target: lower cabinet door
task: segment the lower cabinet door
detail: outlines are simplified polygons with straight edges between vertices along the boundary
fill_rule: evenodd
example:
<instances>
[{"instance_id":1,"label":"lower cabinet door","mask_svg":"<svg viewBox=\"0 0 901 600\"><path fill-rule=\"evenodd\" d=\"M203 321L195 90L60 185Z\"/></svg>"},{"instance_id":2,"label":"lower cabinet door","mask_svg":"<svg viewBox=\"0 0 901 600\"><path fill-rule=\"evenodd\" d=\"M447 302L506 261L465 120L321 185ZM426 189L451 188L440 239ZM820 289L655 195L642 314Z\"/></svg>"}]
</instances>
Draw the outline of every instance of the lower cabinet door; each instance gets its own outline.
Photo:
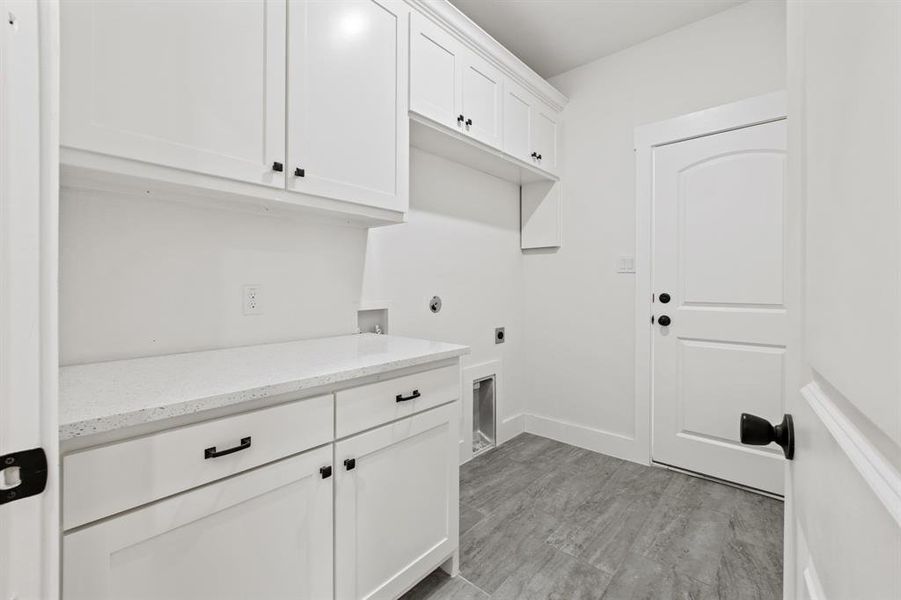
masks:
<instances>
[{"instance_id":1,"label":"lower cabinet door","mask_svg":"<svg viewBox=\"0 0 901 600\"><path fill-rule=\"evenodd\" d=\"M324 478L319 468L332 465L332 446L323 447L178 495L64 535L63 545L63 600L196 600L255 599L264 600L327 599L333 596L332 495L333 478Z\"/></svg>"},{"instance_id":2,"label":"lower cabinet door","mask_svg":"<svg viewBox=\"0 0 901 600\"><path fill-rule=\"evenodd\" d=\"M336 443L336 516L336 597L341 600L395 598L426 575L457 548L458 542L458 402L454 402L347 439Z\"/></svg>"}]
</instances>

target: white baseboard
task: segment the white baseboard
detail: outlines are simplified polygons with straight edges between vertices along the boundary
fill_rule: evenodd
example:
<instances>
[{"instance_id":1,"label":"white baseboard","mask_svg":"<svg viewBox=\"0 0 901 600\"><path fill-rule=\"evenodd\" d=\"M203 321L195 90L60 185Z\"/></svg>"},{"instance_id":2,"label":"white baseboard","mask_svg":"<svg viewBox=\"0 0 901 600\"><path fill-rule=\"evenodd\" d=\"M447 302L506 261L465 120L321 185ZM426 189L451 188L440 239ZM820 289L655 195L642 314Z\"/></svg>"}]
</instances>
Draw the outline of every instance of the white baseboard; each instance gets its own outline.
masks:
<instances>
[{"instance_id":1,"label":"white baseboard","mask_svg":"<svg viewBox=\"0 0 901 600\"><path fill-rule=\"evenodd\" d=\"M534 414L524 414L524 431L530 433L607 455L642 464L647 464L647 448L638 448L638 443L635 439L624 435L584 426Z\"/></svg>"},{"instance_id":2,"label":"white baseboard","mask_svg":"<svg viewBox=\"0 0 901 600\"><path fill-rule=\"evenodd\" d=\"M525 431L525 414L520 413L507 418L500 422L497 430L498 440L498 444L502 444Z\"/></svg>"}]
</instances>

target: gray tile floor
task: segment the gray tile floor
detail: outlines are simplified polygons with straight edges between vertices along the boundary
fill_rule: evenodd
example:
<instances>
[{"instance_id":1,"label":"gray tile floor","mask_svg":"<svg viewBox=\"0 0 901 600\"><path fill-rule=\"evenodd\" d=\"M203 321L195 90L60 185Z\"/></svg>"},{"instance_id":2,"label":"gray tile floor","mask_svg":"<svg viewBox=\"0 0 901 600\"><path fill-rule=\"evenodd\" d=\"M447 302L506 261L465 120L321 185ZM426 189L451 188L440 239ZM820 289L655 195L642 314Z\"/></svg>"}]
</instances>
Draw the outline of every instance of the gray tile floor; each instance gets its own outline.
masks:
<instances>
[{"instance_id":1,"label":"gray tile floor","mask_svg":"<svg viewBox=\"0 0 901 600\"><path fill-rule=\"evenodd\" d=\"M638 465L525 433L466 464L461 470L461 577L452 579L438 570L405 595L402 600L479 600L538 599L559 600L639 598L646 599L781 599L782 563L782 502L667 470Z\"/></svg>"}]
</instances>

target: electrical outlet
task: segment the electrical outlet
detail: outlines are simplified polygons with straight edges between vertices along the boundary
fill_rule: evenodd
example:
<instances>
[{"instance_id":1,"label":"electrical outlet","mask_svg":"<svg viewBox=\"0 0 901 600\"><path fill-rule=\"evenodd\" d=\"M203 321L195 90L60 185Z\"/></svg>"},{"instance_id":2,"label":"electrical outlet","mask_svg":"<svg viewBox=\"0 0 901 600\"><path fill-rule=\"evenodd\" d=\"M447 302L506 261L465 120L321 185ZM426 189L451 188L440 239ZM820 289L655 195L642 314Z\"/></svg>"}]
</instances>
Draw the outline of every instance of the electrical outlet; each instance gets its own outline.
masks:
<instances>
[{"instance_id":1,"label":"electrical outlet","mask_svg":"<svg viewBox=\"0 0 901 600\"><path fill-rule=\"evenodd\" d=\"M262 287L259 285L246 285L242 287L243 307L243 315L263 315L262 304Z\"/></svg>"}]
</instances>

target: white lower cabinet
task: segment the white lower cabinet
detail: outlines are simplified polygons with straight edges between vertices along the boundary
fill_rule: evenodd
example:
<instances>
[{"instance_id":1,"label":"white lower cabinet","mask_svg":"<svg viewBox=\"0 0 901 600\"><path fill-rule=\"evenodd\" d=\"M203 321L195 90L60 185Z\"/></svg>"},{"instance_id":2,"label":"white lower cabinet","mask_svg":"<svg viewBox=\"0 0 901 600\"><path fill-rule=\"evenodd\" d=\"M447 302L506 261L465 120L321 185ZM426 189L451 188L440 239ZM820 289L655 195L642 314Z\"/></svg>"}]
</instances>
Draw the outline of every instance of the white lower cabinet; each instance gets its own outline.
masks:
<instances>
[{"instance_id":1,"label":"white lower cabinet","mask_svg":"<svg viewBox=\"0 0 901 600\"><path fill-rule=\"evenodd\" d=\"M459 404L451 403L337 442L336 446L335 513L336 598L343 600L395 598L431 571L456 548L458 532L457 510L458 498L457 453Z\"/></svg>"},{"instance_id":2,"label":"white lower cabinet","mask_svg":"<svg viewBox=\"0 0 901 600\"><path fill-rule=\"evenodd\" d=\"M320 468L332 465L332 446L313 450L167 499L64 535L63 578L65 600L217 600L253 598L263 600L300 599L321 600L333 596L332 505L332 477L323 478Z\"/></svg>"}]
</instances>

